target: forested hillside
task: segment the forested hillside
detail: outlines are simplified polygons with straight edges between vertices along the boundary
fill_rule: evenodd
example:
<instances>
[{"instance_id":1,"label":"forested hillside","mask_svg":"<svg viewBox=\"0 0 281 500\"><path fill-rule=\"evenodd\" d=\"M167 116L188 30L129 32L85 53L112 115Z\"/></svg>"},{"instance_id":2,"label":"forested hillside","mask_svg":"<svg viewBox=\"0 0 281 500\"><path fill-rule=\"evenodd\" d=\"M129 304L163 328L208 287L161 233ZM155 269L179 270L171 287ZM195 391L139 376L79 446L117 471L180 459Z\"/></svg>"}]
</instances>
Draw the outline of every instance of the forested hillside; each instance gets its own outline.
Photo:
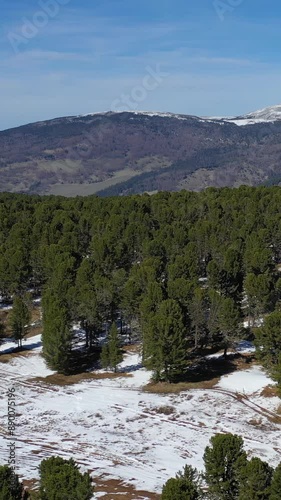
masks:
<instances>
[{"instance_id":1,"label":"forested hillside","mask_svg":"<svg viewBox=\"0 0 281 500\"><path fill-rule=\"evenodd\" d=\"M139 333L143 343L143 361L146 367L153 369L156 380L176 381L187 376L190 368L206 348L221 347L226 352L240 338L255 333L255 325L260 318L266 316L264 324L255 335L259 355L279 382L281 371L281 314L280 310L281 282L278 266L281 262L281 188L238 188L209 189L200 193L185 192L110 198L89 197L72 199L4 194L0 194L0 289L3 300L13 300L18 320L15 327L19 344L25 334L27 290L43 294L43 353L49 366L63 373L70 373L80 360L81 350L74 349L71 324L79 321L85 330L83 361L100 355L96 340L104 324L112 324L111 338L117 338L114 323L118 324L122 334L122 325L129 325ZM242 327L246 317L250 328L246 333Z\"/></svg>"},{"instance_id":2,"label":"forested hillside","mask_svg":"<svg viewBox=\"0 0 281 500\"><path fill-rule=\"evenodd\" d=\"M281 178L280 159L281 120L278 106L264 110L263 118L254 119L254 115L241 117L236 120L202 118L194 116L165 113L133 112L111 112L82 116L64 117L30 124L0 132L0 191L34 194L50 194L67 196L90 195L97 192L107 196L132 194L158 191L201 190L209 186L217 187L247 185L256 186L266 182L277 185Z\"/></svg>"}]
</instances>

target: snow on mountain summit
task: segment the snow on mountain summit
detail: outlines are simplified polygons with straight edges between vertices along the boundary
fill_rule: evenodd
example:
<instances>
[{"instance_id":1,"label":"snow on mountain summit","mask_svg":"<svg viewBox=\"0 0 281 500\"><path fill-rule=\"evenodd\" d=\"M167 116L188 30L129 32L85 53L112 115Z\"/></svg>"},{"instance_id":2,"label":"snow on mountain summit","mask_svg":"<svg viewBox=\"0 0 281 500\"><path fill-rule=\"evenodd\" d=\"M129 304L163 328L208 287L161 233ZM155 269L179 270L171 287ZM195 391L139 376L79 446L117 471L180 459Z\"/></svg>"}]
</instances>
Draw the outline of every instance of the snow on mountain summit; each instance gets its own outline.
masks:
<instances>
[{"instance_id":1,"label":"snow on mountain summit","mask_svg":"<svg viewBox=\"0 0 281 500\"><path fill-rule=\"evenodd\" d=\"M228 121L235 124L240 126L268 122L273 122L281 120L281 104L273 106L267 107L257 111L248 113L248 114L236 117L230 118L224 118L224 121Z\"/></svg>"},{"instance_id":2,"label":"snow on mountain summit","mask_svg":"<svg viewBox=\"0 0 281 500\"><path fill-rule=\"evenodd\" d=\"M176 118L182 120L186 120L189 118L197 119L203 122L218 122L221 124L227 122L242 126L267 122L273 122L281 120L281 104L265 108L243 115L236 116L230 117L224 117L220 116L212 117L205 116L201 117L192 115L179 114L167 112L163 112L141 111L137 110L127 111L109 111L102 113L92 113L85 115L81 115L78 117L84 117L98 115L111 115L123 113L130 113L133 115L155 117L155 116L171 118Z\"/></svg>"},{"instance_id":3,"label":"snow on mountain summit","mask_svg":"<svg viewBox=\"0 0 281 500\"><path fill-rule=\"evenodd\" d=\"M245 115L245 118L254 119L262 119L266 121L273 121L281 119L281 104L273 106L269 107L268 107L249 114Z\"/></svg>"},{"instance_id":4,"label":"snow on mountain summit","mask_svg":"<svg viewBox=\"0 0 281 500\"><path fill-rule=\"evenodd\" d=\"M229 123L242 126L264 123L272 123L277 121L281 121L281 104L258 110L244 115L234 116L198 116L191 114L183 114L168 112L147 111L135 110L128 110L96 112L71 116L56 118L51 121L53 123L80 121L86 119L98 117L108 117L116 115L123 115L121 114L129 115L132 121L135 117L157 117L175 119L183 121L188 121L192 120L204 123L213 123L221 125ZM41 126L47 125L50 121L48 121L37 122L36 125Z\"/></svg>"},{"instance_id":5,"label":"snow on mountain summit","mask_svg":"<svg viewBox=\"0 0 281 500\"><path fill-rule=\"evenodd\" d=\"M126 113L129 113L133 115L140 115L152 117L157 116L164 117L181 119L182 120L187 120L190 115L179 114L170 112L145 111L137 110L122 110L118 111L114 111L98 112L90 113L83 115L79 115L79 117L85 117L99 115L109 115L107 116Z\"/></svg>"}]
</instances>

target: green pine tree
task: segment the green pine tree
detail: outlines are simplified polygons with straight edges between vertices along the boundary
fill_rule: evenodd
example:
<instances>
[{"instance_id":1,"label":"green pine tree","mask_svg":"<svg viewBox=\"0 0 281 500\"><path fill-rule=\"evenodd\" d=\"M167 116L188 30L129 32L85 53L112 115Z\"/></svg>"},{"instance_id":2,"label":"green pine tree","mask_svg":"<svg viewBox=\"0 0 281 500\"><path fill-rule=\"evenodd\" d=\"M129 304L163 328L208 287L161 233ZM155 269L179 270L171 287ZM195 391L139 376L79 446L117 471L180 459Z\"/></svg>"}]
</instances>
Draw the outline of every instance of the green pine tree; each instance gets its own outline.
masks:
<instances>
[{"instance_id":1,"label":"green pine tree","mask_svg":"<svg viewBox=\"0 0 281 500\"><path fill-rule=\"evenodd\" d=\"M117 328L115 323L113 323L110 329L108 343L109 365L116 373L117 369L117 365L121 362L123 358L121 346Z\"/></svg>"},{"instance_id":2,"label":"green pine tree","mask_svg":"<svg viewBox=\"0 0 281 500\"><path fill-rule=\"evenodd\" d=\"M9 319L9 323L11 328L12 334L15 340L18 344L18 347L21 348L22 346L22 341L28 332L29 324L31 320L31 315L28 307L24 299L20 296L16 296L13 301L13 307L10 314Z\"/></svg>"},{"instance_id":3,"label":"green pine tree","mask_svg":"<svg viewBox=\"0 0 281 500\"><path fill-rule=\"evenodd\" d=\"M191 323L193 331L194 339L194 348L197 349L200 345L204 344L204 339L206 336L207 325L206 302L206 291L201 288L196 288L194 291L193 299L190 306L190 311Z\"/></svg>"},{"instance_id":4,"label":"green pine tree","mask_svg":"<svg viewBox=\"0 0 281 500\"><path fill-rule=\"evenodd\" d=\"M246 454L243 448L243 439L237 435L227 434L217 434L211 438L211 446L207 446L204 453L205 473L205 478L209 488L209 492L218 500L233 500L238 499L241 469L246 466Z\"/></svg>"},{"instance_id":5,"label":"green pine tree","mask_svg":"<svg viewBox=\"0 0 281 500\"><path fill-rule=\"evenodd\" d=\"M168 480L163 487L162 491L161 500L197 500L202 497L201 482L197 470L189 466L185 466L182 472L180 471L175 477Z\"/></svg>"},{"instance_id":6,"label":"green pine tree","mask_svg":"<svg viewBox=\"0 0 281 500\"><path fill-rule=\"evenodd\" d=\"M90 475L87 473L82 474L73 459L67 460L60 457L52 457L42 461L39 467L40 479L40 490L41 500L90 500L93 495L93 488Z\"/></svg>"},{"instance_id":7,"label":"green pine tree","mask_svg":"<svg viewBox=\"0 0 281 500\"><path fill-rule=\"evenodd\" d=\"M43 345L43 356L45 359L48 366L52 369L64 374L69 373L71 362L72 335L71 334L69 314L67 308L62 300L50 290L46 290L44 294L42 303L43 309L43 333L42 337Z\"/></svg>"},{"instance_id":8,"label":"green pine tree","mask_svg":"<svg viewBox=\"0 0 281 500\"><path fill-rule=\"evenodd\" d=\"M186 332L183 321L183 317L181 309L177 302L171 298L161 303L157 312L152 319L151 328L154 339L154 357L155 363L154 370L166 381L170 382L182 376L187 366L187 355Z\"/></svg>"},{"instance_id":9,"label":"green pine tree","mask_svg":"<svg viewBox=\"0 0 281 500\"><path fill-rule=\"evenodd\" d=\"M17 475L15 475L13 469L7 465L3 465L5 466L0 466L0 500L21 500L26 497L23 492L23 486L20 482Z\"/></svg>"},{"instance_id":10,"label":"green pine tree","mask_svg":"<svg viewBox=\"0 0 281 500\"><path fill-rule=\"evenodd\" d=\"M108 346L108 342L103 345L101 353L101 362L102 368L107 369L110 365L109 350Z\"/></svg>"},{"instance_id":11,"label":"green pine tree","mask_svg":"<svg viewBox=\"0 0 281 500\"><path fill-rule=\"evenodd\" d=\"M281 462L276 468L274 471L272 478L272 480L270 490L269 500L280 500L281 484Z\"/></svg>"},{"instance_id":12,"label":"green pine tree","mask_svg":"<svg viewBox=\"0 0 281 500\"><path fill-rule=\"evenodd\" d=\"M255 344L257 348L257 355L264 365L265 367L270 369L271 373L276 379L281 387L281 311L276 311L266 317L262 327L255 330Z\"/></svg>"},{"instance_id":13,"label":"green pine tree","mask_svg":"<svg viewBox=\"0 0 281 500\"><path fill-rule=\"evenodd\" d=\"M239 494L239 500L269 500L271 480L272 478L273 469L265 462L256 457L255 457L248 461L246 465L241 471L241 480Z\"/></svg>"},{"instance_id":14,"label":"green pine tree","mask_svg":"<svg viewBox=\"0 0 281 500\"><path fill-rule=\"evenodd\" d=\"M140 305L142 336L143 340L142 345L142 356L144 365L149 369L154 369L156 365L154 364L158 361L154 359L155 347L154 331L152 326L156 311L157 311L163 299L163 292L161 287L158 283L153 281L153 282L148 284L147 291Z\"/></svg>"},{"instance_id":15,"label":"green pine tree","mask_svg":"<svg viewBox=\"0 0 281 500\"><path fill-rule=\"evenodd\" d=\"M223 298L221 302L220 307L218 314L219 322L219 326L221 337L221 344L224 349L224 354L226 358L227 355L227 351L230 346L239 338L239 324L240 316L239 311L235 302L232 298Z\"/></svg>"}]
</instances>

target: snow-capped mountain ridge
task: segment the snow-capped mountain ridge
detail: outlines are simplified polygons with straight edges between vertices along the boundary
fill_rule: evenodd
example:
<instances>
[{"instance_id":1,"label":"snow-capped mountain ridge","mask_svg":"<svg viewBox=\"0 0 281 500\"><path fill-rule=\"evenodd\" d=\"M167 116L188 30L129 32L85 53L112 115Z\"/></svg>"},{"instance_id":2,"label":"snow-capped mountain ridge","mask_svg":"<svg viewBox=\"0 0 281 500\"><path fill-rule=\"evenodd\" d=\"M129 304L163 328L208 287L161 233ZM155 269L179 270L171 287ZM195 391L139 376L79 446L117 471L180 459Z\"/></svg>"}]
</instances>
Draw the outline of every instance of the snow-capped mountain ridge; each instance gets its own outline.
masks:
<instances>
[{"instance_id":1,"label":"snow-capped mountain ridge","mask_svg":"<svg viewBox=\"0 0 281 500\"><path fill-rule=\"evenodd\" d=\"M261 109L247 114L235 117L212 117L212 120L225 121L235 124L239 126L255 124L262 123L266 123L275 122L281 120L281 104Z\"/></svg>"},{"instance_id":2,"label":"snow-capped mountain ridge","mask_svg":"<svg viewBox=\"0 0 281 500\"><path fill-rule=\"evenodd\" d=\"M152 117L157 116L167 118L175 118L183 120L185 120L191 117L192 119L193 115L188 115L180 114L169 112L146 111L136 110L122 110L120 111L114 111L98 112L90 113L78 116L79 118L84 117L102 115L108 115L108 116L116 114L131 113L129 114L136 115L147 116ZM195 116L194 116L194 118L199 118Z\"/></svg>"},{"instance_id":3,"label":"snow-capped mountain ridge","mask_svg":"<svg viewBox=\"0 0 281 500\"><path fill-rule=\"evenodd\" d=\"M229 122L240 126L268 122L273 122L281 120L281 104L268 107L243 115L230 117L211 117L205 116L201 117L193 115L188 115L169 112L144 111L138 110L134 110L112 111L91 113L77 116L79 118L101 115L111 115L125 113L129 113L136 116L142 116L155 117L157 116L165 118L172 118L182 120L186 120L191 118L201 120L199 121L218 122Z\"/></svg>"},{"instance_id":4,"label":"snow-capped mountain ridge","mask_svg":"<svg viewBox=\"0 0 281 500\"><path fill-rule=\"evenodd\" d=\"M267 121L276 121L281 119L281 104L273 106L272 106L261 109L247 114L240 118L251 119L255 119Z\"/></svg>"}]
</instances>

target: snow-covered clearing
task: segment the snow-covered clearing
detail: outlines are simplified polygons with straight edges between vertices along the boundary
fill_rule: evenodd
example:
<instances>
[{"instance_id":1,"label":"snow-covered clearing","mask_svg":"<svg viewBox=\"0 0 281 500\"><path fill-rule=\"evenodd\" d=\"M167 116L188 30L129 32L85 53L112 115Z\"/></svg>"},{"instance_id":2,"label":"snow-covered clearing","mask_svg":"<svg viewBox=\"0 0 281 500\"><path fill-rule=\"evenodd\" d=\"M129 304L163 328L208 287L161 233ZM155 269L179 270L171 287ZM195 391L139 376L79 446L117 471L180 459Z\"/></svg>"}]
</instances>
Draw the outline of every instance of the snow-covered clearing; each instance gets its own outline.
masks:
<instances>
[{"instance_id":1,"label":"snow-covered clearing","mask_svg":"<svg viewBox=\"0 0 281 500\"><path fill-rule=\"evenodd\" d=\"M19 474L27 479L38 478L37 466L44 457L56 454L66 457L73 457L86 469L91 470L93 475L120 479L142 491L160 492L164 482L187 463L202 469L203 465L202 455L211 436L218 432L232 432L244 436L246 451L269 461L275 467L281 460L280 426L272 420L281 401L277 398L266 398L261 395L261 390L272 382L260 368L256 366L224 376L213 389L194 389L177 394L161 395L142 392L142 388L149 380L150 374L141 368L138 354L129 353L119 368L129 371L131 376L114 379L90 380L71 386L54 386L32 380L35 376L45 377L53 373L46 366L40 355L41 348L40 335L27 340L24 345L32 348L31 354L20 355L7 363L0 363L1 388L2 392L0 415L0 463L8 461L7 435L7 390L14 386L16 390L17 416L16 421L17 462ZM0 350L6 353L14 344L4 343Z\"/></svg>"},{"instance_id":2,"label":"snow-covered clearing","mask_svg":"<svg viewBox=\"0 0 281 500\"><path fill-rule=\"evenodd\" d=\"M262 371L260 367L255 366L248 370L238 371L233 373L233 374L222 377L222 378L218 384L218 386L228 390L234 390L237 392L245 394L252 394L256 392L260 391L265 387L272 384L272 380Z\"/></svg>"}]
</instances>

